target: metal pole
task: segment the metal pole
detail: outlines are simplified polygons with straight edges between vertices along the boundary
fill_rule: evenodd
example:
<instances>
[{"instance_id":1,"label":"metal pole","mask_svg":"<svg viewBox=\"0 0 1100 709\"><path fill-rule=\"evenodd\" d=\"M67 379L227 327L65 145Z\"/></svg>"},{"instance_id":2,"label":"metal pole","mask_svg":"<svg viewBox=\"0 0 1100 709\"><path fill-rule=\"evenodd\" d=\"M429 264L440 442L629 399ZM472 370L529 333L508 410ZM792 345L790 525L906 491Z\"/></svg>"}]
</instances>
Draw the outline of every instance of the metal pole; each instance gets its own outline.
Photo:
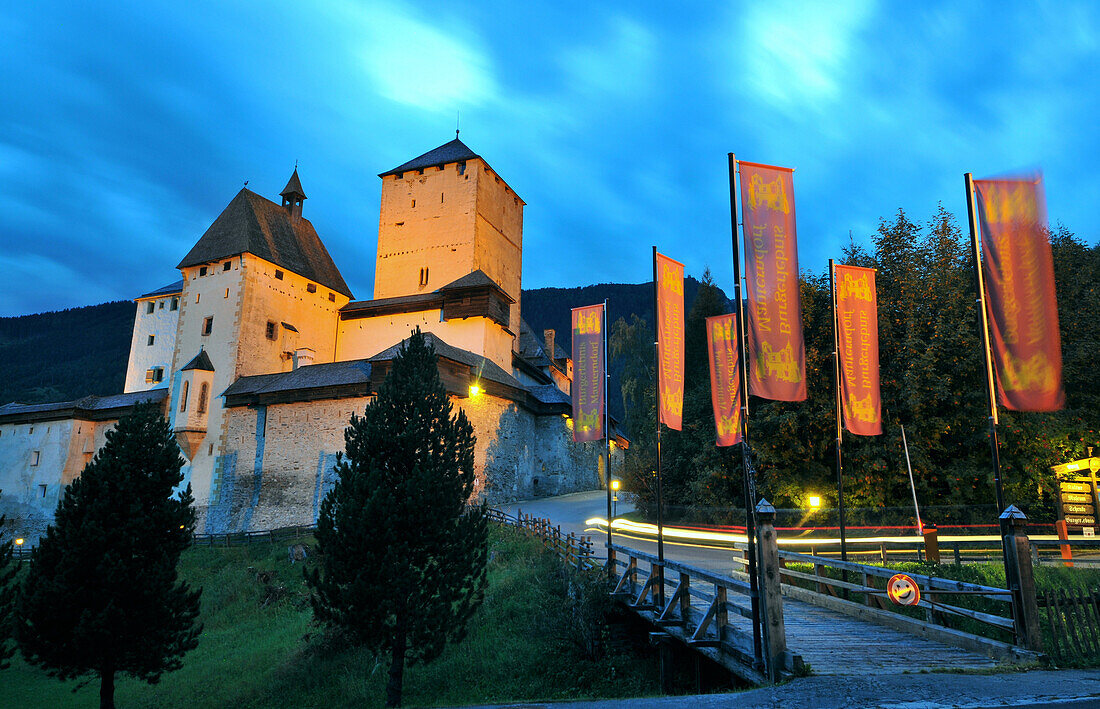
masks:
<instances>
[{"instance_id":1,"label":"metal pole","mask_svg":"<svg viewBox=\"0 0 1100 709\"><path fill-rule=\"evenodd\" d=\"M842 411L841 372L839 356L839 329L837 305L837 295L835 285L835 259L829 259L830 286L833 320L834 342L834 355L836 394L835 412L836 416L836 454L835 461L838 497L838 507L841 559L847 562L844 494L842 468L842 432L843 428Z\"/></svg>"},{"instance_id":2,"label":"metal pole","mask_svg":"<svg viewBox=\"0 0 1100 709\"><path fill-rule=\"evenodd\" d=\"M997 429L998 419L992 360L990 346L983 274L976 213L974 207L974 189L972 173L964 173L975 279L976 299L978 314L978 323L982 342L985 370L985 376L990 410L989 419L989 434L998 516L1005 508L1005 500L1000 477L999 450Z\"/></svg>"},{"instance_id":3,"label":"metal pole","mask_svg":"<svg viewBox=\"0 0 1100 709\"><path fill-rule=\"evenodd\" d=\"M918 533L923 536L923 526L919 511L919 507L915 490L915 485L911 465L906 436L903 424L901 430L903 441L903 446L906 459L908 475L910 480L913 499L918 525Z\"/></svg>"},{"instance_id":4,"label":"metal pole","mask_svg":"<svg viewBox=\"0 0 1100 709\"><path fill-rule=\"evenodd\" d=\"M738 336L738 360L739 364L742 412L741 419L741 446L743 474L743 498L746 511L746 524L748 571L750 586L750 599L753 629L754 657L759 664L763 659L763 651L758 573L755 515L755 490L749 450L747 421L749 413L746 345L741 273L736 184L737 162L733 153L728 153L729 169L732 238L733 244L734 287Z\"/></svg>"},{"instance_id":5,"label":"metal pole","mask_svg":"<svg viewBox=\"0 0 1100 709\"><path fill-rule=\"evenodd\" d=\"M608 516L607 537L607 543L609 550L612 544L612 530L611 525L613 519L611 457L610 451L611 439L608 393L608 336L607 299L605 299L603 306L602 324L603 346L604 394L603 398L604 418L605 450L605 470L607 494L607 512Z\"/></svg>"},{"instance_id":6,"label":"metal pole","mask_svg":"<svg viewBox=\"0 0 1100 709\"><path fill-rule=\"evenodd\" d=\"M658 291L657 246L652 246L653 262L653 280L655 335L654 351L655 361L654 371L655 385L656 460L658 551L658 564L657 601L658 609L663 611L664 581L663 513L662 475L661 466L661 434L660 411L661 398L660 381L660 332Z\"/></svg>"}]
</instances>

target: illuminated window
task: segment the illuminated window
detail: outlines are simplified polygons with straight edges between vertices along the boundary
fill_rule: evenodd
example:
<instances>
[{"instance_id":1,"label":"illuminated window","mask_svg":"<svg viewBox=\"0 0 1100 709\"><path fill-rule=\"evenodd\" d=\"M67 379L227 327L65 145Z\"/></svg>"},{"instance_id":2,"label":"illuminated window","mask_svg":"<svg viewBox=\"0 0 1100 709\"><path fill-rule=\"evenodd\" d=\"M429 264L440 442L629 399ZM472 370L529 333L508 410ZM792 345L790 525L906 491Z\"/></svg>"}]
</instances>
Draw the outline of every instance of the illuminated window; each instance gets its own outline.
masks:
<instances>
[{"instance_id":1,"label":"illuminated window","mask_svg":"<svg viewBox=\"0 0 1100 709\"><path fill-rule=\"evenodd\" d=\"M416 201L414 198L411 202L411 207L414 208L416 207Z\"/></svg>"},{"instance_id":2,"label":"illuminated window","mask_svg":"<svg viewBox=\"0 0 1100 709\"><path fill-rule=\"evenodd\" d=\"M210 335L212 331L213 316L208 316L204 321L201 334L204 336Z\"/></svg>"},{"instance_id":3,"label":"illuminated window","mask_svg":"<svg viewBox=\"0 0 1100 709\"><path fill-rule=\"evenodd\" d=\"M201 294L196 294L195 301L196 303L200 302Z\"/></svg>"},{"instance_id":4,"label":"illuminated window","mask_svg":"<svg viewBox=\"0 0 1100 709\"><path fill-rule=\"evenodd\" d=\"M179 412L185 412L187 408L188 399L189 393L189 382L184 380L181 392Z\"/></svg>"},{"instance_id":5,"label":"illuminated window","mask_svg":"<svg viewBox=\"0 0 1100 709\"><path fill-rule=\"evenodd\" d=\"M228 288L226 288L224 297L227 298L229 298L230 293L230 289Z\"/></svg>"},{"instance_id":6,"label":"illuminated window","mask_svg":"<svg viewBox=\"0 0 1100 709\"><path fill-rule=\"evenodd\" d=\"M317 288L316 284L310 283L308 283L306 288L308 293L316 293L317 289Z\"/></svg>"},{"instance_id":7,"label":"illuminated window","mask_svg":"<svg viewBox=\"0 0 1100 709\"><path fill-rule=\"evenodd\" d=\"M207 409L208 391L208 383L203 383L200 388L198 404L198 408L197 410L199 414L206 413Z\"/></svg>"}]
</instances>

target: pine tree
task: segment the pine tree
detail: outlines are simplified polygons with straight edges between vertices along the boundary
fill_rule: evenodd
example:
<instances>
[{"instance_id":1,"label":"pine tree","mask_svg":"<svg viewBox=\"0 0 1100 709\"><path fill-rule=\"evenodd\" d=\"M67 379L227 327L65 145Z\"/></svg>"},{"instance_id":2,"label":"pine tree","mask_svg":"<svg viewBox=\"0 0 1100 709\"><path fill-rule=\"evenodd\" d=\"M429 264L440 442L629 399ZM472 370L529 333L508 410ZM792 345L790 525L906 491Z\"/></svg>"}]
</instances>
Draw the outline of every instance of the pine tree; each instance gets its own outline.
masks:
<instances>
[{"instance_id":1,"label":"pine tree","mask_svg":"<svg viewBox=\"0 0 1100 709\"><path fill-rule=\"evenodd\" d=\"M390 654L387 706L400 705L405 662L426 662L438 657L446 642L462 639L467 622L482 600L486 580L487 526L485 506L466 506L474 490L474 428L461 410L455 416L439 377L435 351L418 328L395 357L390 373L361 417L354 416L345 432L346 452L337 463L338 481L321 505L317 533L321 561L319 568L305 573L316 618L344 629L378 654Z\"/></svg>"},{"instance_id":2,"label":"pine tree","mask_svg":"<svg viewBox=\"0 0 1100 709\"><path fill-rule=\"evenodd\" d=\"M35 552L17 604L16 635L23 657L61 680L91 674L99 676L101 707L114 707L114 677L121 672L150 683L182 665L182 656L197 645L200 592L177 580L177 567L181 552L190 545L195 524L190 487L177 495L172 492L182 481L182 458L168 423L152 406L139 406L121 418L116 428L106 434L106 442L76 480L66 487L54 520Z\"/></svg>"}]
</instances>

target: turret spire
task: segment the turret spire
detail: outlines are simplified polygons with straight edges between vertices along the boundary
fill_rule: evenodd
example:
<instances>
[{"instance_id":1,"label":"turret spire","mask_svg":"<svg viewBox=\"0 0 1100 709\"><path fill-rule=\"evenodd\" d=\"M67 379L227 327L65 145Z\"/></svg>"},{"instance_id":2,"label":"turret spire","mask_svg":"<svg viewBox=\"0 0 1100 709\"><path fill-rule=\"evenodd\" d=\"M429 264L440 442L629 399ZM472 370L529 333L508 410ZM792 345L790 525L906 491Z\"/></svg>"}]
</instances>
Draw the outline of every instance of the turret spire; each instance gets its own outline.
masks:
<instances>
[{"instance_id":1,"label":"turret spire","mask_svg":"<svg viewBox=\"0 0 1100 709\"><path fill-rule=\"evenodd\" d=\"M307 198L303 191L297 171L297 161L296 161L294 170L285 188L280 194L282 198L282 206L287 208L292 217L300 217L302 212L302 203Z\"/></svg>"}]
</instances>

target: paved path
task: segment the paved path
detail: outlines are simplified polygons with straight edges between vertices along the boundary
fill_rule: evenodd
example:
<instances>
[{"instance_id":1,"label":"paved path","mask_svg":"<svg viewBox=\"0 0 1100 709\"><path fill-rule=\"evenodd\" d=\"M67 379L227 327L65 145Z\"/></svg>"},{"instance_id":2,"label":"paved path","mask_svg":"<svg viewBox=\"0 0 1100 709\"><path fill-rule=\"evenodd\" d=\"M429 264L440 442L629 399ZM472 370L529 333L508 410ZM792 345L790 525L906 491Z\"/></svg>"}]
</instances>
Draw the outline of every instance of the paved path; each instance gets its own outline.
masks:
<instances>
[{"instance_id":1,"label":"paved path","mask_svg":"<svg viewBox=\"0 0 1100 709\"><path fill-rule=\"evenodd\" d=\"M923 674L852 677L827 676L802 678L780 685L736 693L591 701L546 703L528 703L496 706L559 709L726 709L979 709L990 707L1015 707L1019 709L1079 709L1100 707L1100 670L1066 670L1062 671L1039 671L985 675L943 674Z\"/></svg>"},{"instance_id":2,"label":"paved path","mask_svg":"<svg viewBox=\"0 0 1100 709\"><path fill-rule=\"evenodd\" d=\"M788 648L803 658L817 675L850 675L897 674L929 671L948 667L969 670L994 667L997 663L984 655L913 635L785 597L783 606ZM513 515L518 510L536 517L548 518L565 532L593 534L597 556L601 554L604 532L585 525L584 520L607 515L605 491L593 491L515 503L504 508ZM733 562L730 550L665 543L666 558L727 575L735 568L744 568ZM656 543L649 540L616 536L617 543L656 555ZM730 614L730 622L751 635L751 622L737 614ZM618 512L622 514L630 508L620 501ZM747 605L747 599L731 599Z\"/></svg>"}]
</instances>

